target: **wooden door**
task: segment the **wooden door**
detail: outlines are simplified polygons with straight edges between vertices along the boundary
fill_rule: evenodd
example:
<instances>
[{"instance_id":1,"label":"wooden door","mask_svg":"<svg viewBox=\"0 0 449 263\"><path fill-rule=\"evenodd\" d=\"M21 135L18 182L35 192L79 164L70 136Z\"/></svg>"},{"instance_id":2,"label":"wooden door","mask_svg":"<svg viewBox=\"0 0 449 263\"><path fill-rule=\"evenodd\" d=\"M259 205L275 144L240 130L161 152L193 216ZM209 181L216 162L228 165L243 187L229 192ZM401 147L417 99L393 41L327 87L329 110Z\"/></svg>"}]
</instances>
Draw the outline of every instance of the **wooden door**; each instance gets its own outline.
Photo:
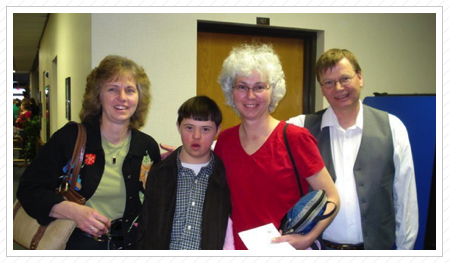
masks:
<instances>
[{"instance_id":1,"label":"wooden door","mask_svg":"<svg viewBox=\"0 0 449 263\"><path fill-rule=\"evenodd\" d=\"M218 77L221 71L223 61L229 54L233 46L245 43L251 43L255 40L260 43L272 44L275 51L279 57L284 71L287 91L284 97L279 103L272 116L280 120L286 120L301 113L303 109L304 44L304 40L299 38L292 38L242 35L238 34L203 32L198 32L197 51L197 95L205 95L215 100L222 111L223 117L222 128L225 129L239 124L240 120L235 113L229 106L225 104L225 99L218 81Z\"/></svg>"}]
</instances>

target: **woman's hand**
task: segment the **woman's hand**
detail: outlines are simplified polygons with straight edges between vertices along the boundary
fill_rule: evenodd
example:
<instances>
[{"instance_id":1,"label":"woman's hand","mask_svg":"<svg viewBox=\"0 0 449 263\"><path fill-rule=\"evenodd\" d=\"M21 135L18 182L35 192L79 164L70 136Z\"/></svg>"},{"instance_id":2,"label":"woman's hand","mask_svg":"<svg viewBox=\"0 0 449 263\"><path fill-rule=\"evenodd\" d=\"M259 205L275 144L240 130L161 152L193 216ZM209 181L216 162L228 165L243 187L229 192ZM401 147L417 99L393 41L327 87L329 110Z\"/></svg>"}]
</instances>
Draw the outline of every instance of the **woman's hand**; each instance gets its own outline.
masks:
<instances>
[{"instance_id":1,"label":"woman's hand","mask_svg":"<svg viewBox=\"0 0 449 263\"><path fill-rule=\"evenodd\" d=\"M296 249L298 250L302 250L306 249L310 247L314 241L314 239L310 239L309 235L291 234L287 234L289 235L285 235L278 237L272 239L272 243L276 243L287 242L291 245ZM279 232L282 234L282 231Z\"/></svg>"},{"instance_id":2,"label":"woman's hand","mask_svg":"<svg viewBox=\"0 0 449 263\"><path fill-rule=\"evenodd\" d=\"M172 152L176 150L176 147L173 146L160 143L160 148L167 151L168 152L162 153L161 154L161 158L162 160L169 156Z\"/></svg>"},{"instance_id":3,"label":"woman's hand","mask_svg":"<svg viewBox=\"0 0 449 263\"><path fill-rule=\"evenodd\" d=\"M73 202L64 201L60 203L55 205L54 205L50 213L50 216L56 218L72 219L81 230L89 234L100 237L102 235L107 233L111 225L110 220L106 217L100 214L99 212L92 208L84 205L80 205Z\"/></svg>"},{"instance_id":4,"label":"woman's hand","mask_svg":"<svg viewBox=\"0 0 449 263\"><path fill-rule=\"evenodd\" d=\"M92 208L83 205L83 206L79 205L78 212L75 214L73 219L81 230L96 236L100 236L107 233L111 225L111 223L109 219L102 215L97 211Z\"/></svg>"}]
</instances>

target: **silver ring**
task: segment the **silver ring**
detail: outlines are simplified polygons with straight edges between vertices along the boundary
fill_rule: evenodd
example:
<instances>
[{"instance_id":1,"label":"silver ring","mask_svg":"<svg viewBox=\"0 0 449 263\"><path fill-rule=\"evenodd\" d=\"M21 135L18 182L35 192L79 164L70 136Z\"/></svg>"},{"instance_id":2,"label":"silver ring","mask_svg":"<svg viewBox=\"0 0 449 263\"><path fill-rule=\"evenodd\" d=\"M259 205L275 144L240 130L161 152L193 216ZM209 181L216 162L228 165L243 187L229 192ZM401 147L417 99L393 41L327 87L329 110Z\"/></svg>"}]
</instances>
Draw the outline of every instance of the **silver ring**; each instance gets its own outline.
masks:
<instances>
[{"instance_id":1,"label":"silver ring","mask_svg":"<svg viewBox=\"0 0 449 263\"><path fill-rule=\"evenodd\" d=\"M93 231L96 229L93 225L91 228L92 232Z\"/></svg>"}]
</instances>

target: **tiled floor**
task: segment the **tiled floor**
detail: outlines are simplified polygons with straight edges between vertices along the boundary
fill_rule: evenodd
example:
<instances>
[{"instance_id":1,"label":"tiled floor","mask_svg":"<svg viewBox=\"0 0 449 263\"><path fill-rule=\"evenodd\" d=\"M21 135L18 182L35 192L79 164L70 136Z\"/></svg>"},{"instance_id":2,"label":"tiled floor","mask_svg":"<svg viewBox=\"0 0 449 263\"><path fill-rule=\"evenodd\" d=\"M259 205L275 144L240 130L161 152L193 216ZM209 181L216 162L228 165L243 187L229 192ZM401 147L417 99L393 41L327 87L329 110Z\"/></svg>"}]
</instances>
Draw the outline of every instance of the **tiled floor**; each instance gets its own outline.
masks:
<instances>
[{"instance_id":1,"label":"tiled floor","mask_svg":"<svg viewBox=\"0 0 449 263\"><path fill-rule=\"evenodd\" d=\"M27 168L25 167L13 167L13 203L16 199L16 194L20 177L25 169ZM22 250L24 249L20 246L14 243L13 245L13 249L16 250ZM15 151L14 155L18 154ZM16 158L16 156L13 157Z\"/></svg>"}]
</instances>

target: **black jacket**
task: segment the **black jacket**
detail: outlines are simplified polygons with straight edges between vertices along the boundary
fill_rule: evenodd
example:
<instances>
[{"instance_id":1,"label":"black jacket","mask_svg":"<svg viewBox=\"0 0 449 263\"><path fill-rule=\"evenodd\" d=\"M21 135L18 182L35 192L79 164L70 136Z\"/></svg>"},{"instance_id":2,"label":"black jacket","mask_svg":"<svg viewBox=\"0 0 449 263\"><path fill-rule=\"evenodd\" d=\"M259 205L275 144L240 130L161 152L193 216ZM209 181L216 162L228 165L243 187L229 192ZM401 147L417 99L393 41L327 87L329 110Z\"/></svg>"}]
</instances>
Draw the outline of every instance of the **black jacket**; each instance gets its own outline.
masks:
<instances>
[{"instance_id":1,"label":"black jacket","mask_svg":"<svg viewBox=\"0 0 449 263\"><path fill-rule=\"evenodd\" d=\"M178 173L177 162L177 154L178 150L176 150L162 162L152 167L147 180L144 203L141 216L141 221L139 224L139 241L138 245L139 249L169 250L169 248L175 211L176 204ZM219 250L223 249L228 220L231 210L230 196L229 189L227 184L224 165L220 159L213 152L215 161L214 168L208 182L203 208L201 242L201 249L205 250L208 249Z\"/></svg>"},{"instance_id":2,"label":"black jacket","mask_svg":"<svg viewBox=\"0 0 449 263\"><path fill-rule=\"evenodd\" d=\"M35 159L27 168L21 176L17 193L17 197L28 214L36 219L42 225L46 225L56 219L48 216L54 205L63 201L62 197L54 192L59 185L61 176L65 174L62 169L71 159L78 132L77 125L69 124L57 131L45 145ZM130 232L127 232L133 221L139 214L142 206L139 197L139 191L143 191L143 184L139 181L140 169L143 157L148 153L151 159L155 163L159 162L161 158L157 142L151 137L133 128L130 147L122 168L126 190L126 204L122 226L125 242L125 246L131 243L135 243L136 231L134 226ZM95 192L103 175L105 163L105 153L101 145L100 123L96 121L85 122L87 137L85 154L95 154L95 163L88 165L85 158L80 173L82 187L79 193L88 200Z\"/></svg>"}]
</instances>

